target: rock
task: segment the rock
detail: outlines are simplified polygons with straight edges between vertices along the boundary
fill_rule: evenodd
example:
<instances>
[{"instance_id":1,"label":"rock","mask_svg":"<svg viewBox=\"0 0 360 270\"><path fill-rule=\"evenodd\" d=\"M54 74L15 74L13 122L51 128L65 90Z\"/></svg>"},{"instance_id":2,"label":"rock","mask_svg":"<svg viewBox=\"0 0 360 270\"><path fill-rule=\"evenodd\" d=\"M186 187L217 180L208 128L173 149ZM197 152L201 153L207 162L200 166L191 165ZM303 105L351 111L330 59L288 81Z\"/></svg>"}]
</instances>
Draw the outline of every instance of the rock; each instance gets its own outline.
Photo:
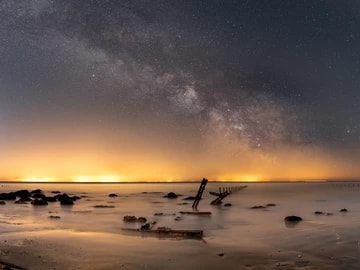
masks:
<instances>
[{"instance_id":1,"label":"rock","mask_svg":"<svg viewBox=\"0 0 360 270\"><path fill-rule=\"evenodd\" d=\"M137 222L144 223L148 222L146 221L148 220L144 217L138 217L137 220Z\"/></svg>"},{"instance_id":2,"label":"rock","mask_svg":"<svg viewBox=\"0 0 360 270\"><path fill-rule=\"evenodd\" d=\"M164 196L165 197L170 198L171 199L176 198L179 196L177 195L173 192L171 192Z\"/></svg>"},{"instance_id":3,"label":"rock","mask_svg":"<svg viewBox=\"0 0 360 270\"><path fill-rule=\"evenodd\" d=\"M194 196L190 196L183 199L184 200L195 200L195 197Z\"/></svg>"},{"instance_id":4,"label":"rock","mask_svg":"<svg viewBox=\"0 0 360 270\"><path fill-rule=\"evenodd\" d=\"M28 198L21 198L17 200L13 203L18 204L26 204L30 201L32 201L32 199Z\"/></svg>"},{"instance_id":5,"label":"rock","mask_svg":"<svg viewBox=\"0 0 360 270\"><path fill-rule=\"evenodd\" d=\"M250 208L253 209L262 209L267 208L265 206L261 205L257 205Z\"/></svg>"},{"instance_id":6,"label":"rock","mask_svg":"<svg viewBox=\"0 0 360 270\"><path fill-rule=\"evenodd\" d=\"M118 195L114 193L112 193L107 196L111 197L118 197Z\"/></svg>"},{"instance_id":7,"label":"rock","mask_svg":"<svg viewBox=\"0 0 360 270\"><path fill-rule=\"evenodd\" d=\"M222 257L226 254L223 253L219 253L218 256Z\"/></svg>"},{"instance_id":8,"label":"rock","mask_svg":"<svg viewBox=\"0 0 360 270\"><path fill-rule=\"evenodd\" d=\"M50 215L49 218L52 219L59 219L62 217L54 215Z\"/></svg>"},{"instance_id":9,"label":"rock","mask_svg":"<svg viewBox=\"0 0 360 270\"><path fill-rule=\"evenodd\" d=\"M78 196L71 196L70 198L74 201L76 201L82 198Z\"/></svg>"},{"instance_id":10,"label":"rock","mask_svg":"<svg viewBox=\"0 0 360 270\"><path fill-rule=\"evenodd\" d=\"M74 204L73 199L70 197L65 193L61 194L59 194L54 196L54 198L55 198L59 201L60 201L61 206L62 205L67 205L69 206Z\"/></svg>"},{"instance_id":11,"label":"rock","mask_svg":"<svg viewBox=\"0 0 360 270\"><path fill-rule=\"evenodd\" d=\"M326 213L327 216L329 216L333 215L333 213Z\"/></svg>"},{"instance_id":12,"label":"rock","mask_svg":"<svg viewBox=\"0 0 360 270\"><path fill-rule=\"evenodd\" d=\"M35 206L43 206L48 205L47 201L44 199L35 199L31 201L31 204Z\"/></svg>"},{"instance_id":13,"label":"rock","mask_svg":"<svg viewBox=\"0 0 360 270\"><path fill-rule=\"evenodd\" d=\"M126 222L136 222L137 220L138 219L134 216L131 216L127 215L123 217L123 221Z\"/></svg>"},{"instance_id":14,"label":"rock","mask_svg":"<svg viewBox=\"0 0 360 270\"><path fill-rule=\"evenodd\" d=\"M228 203L224 204L224 207L231 207L233 205L231 203Z\"/></svg>"},{"instance_id":15,"label":"rock","mask_svg":"<svg viewBox=\"0 0 360 270\"><path fill-rule=\"evenodd\" d=\"M287 222L298 222L302 221L302 218L298 216L288 216L283 219Z\"/></svg>"},{"instance_id":16,"label":"rock","mask_svg":"<svg viewBox=\"0 0 360 270\"><path fill-rule=\"evenodd\" d=\"M349 211L345 208L344 208L339 211L341 212L347 212Z\"/></svg>"},{"instance_id":17,"label":"rock","mask_svg":"<svg viewBox=\"0 0 360 270\"><path fill-rule=\"evenodd\" d=\"M317 215L322 215L325 214L321 211L315 211L314 214Z\"/></svg>"},{"instance_id":18,"label":"rock","mask_svg":"<svg viewBox=\"0 0 360 270\"><path fill-rule=\"evenodd\" d=\"M47 198L46 197L44 194L40 193L34 193L33 195L32 193L32 198L43 199Z\"/></svg>"},{"instance_id":19,"label":"rock","mask_svg":"<svg viewBox=\"0 0 360 270\"><path fill-rule=\"evenodd\" d=\"M11 192L7 193L0 193L0 200L16 200L16 196L14 192Z\"/></svg>"},{"instance_id":20,"label":"rock","mask_svg":"<svg viewBox=\"0 0 360 270\"><path fill-rule=\"evenodd\" d=\"M34 194L39 194L43 193L41 189L34 189L36 190L32 190L31 193Z\"/></svg>"},{"instance_id":21,"label":"rock","mask_svg":"<svg viewBox=\"0 0 360 270\"><path fill-rule=\"evenodd\" d=\"M0 205L5 205L6 203L6 202L1 200L0 203Z\"/></svg>"},{"instance_id":22,"label":"rock","mask_svg":"<svg viewBox=\"0 0 360 270\"><path fill-rule=\"evenodd\" d=\"M47 202L56 202L57 201L55 197L51 197L50 195L50 197L46 196L45 199Z\"/></svg>"},{"instance_id":23,"label":"rock","mask_svg":"<svg viewBox=\"0 0 360 270\"><path fill-rule=\"evenodd\" d=\"M19 191L15 191L15 196L18 197L31 197L31 193L27 190L17 190Z\"/></svg>"},{"instance_id":24,"label":"rock","mask_svg":"<svg viewBox=\"0 0 360 270\"><path fill-rule=\"evenodd\" d=\"M70 198L66 199L64 199L60 200L60 205L65 206L69 206L74 205L74 203L72 199Z\"/></svg>"},{"instance_id":25,"label":"rock","mask_svg":"<svg viewBox=\"0 0 360 270\"><path fill-rule=\"evenodd\" d=\"M265 205L268 207L273 207L277 205L274 203L269 203Z\"/></svg>"}]
</instances>

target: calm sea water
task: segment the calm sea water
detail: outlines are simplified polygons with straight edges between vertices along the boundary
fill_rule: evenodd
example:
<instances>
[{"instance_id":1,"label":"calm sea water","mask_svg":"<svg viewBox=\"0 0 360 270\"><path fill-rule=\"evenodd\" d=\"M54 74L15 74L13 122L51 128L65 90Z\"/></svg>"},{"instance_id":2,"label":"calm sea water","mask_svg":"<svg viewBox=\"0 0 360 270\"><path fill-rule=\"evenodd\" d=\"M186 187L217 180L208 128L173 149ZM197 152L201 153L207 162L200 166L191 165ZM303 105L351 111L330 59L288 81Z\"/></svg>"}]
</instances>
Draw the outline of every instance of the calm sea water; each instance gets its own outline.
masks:
<instances>
[{"instance_id":1,"label":"calm sea water","mask_svg":"<svg viewBox=\"0 0 360 270\"><path fill-rule=\"evenodd\" d=\"M245 184L233 183L208 183L201 202L198 207L199 211L212 211L212 216L195 216L181 215L178 211L190 211L192 202L182 200L188 196L195 196L200 183L121 184L1 184L1 193L23 189L31 190L41 188L45 194L50 196L52 191L57 190L71 194L85 197L79 200L72 207L61 207L58 202L46 206L18 205L8 200L6 205L0 205L0 235L12 232L69 229L87 232L104 232L123 235L122 227L139 227L139 224L127 224L123 222L123 215L145 216L149 221L157 221L157 225L180 229L204 229L205 241L230 246L249 243L281 250L308 250L313 252L324 248L328 251L347 250L351 258L359 258L360 224L360 185L356 183L249 183L247 188L227 197L223 203L232 203L231 207L209 205L214 198L208 191L218 191L219 187L241 186ZM300 215L304 220L295 226L288 227L283 221L286 215ZM169 199L162 197L169 192L173 192L184 195L176 199ZM273 202L276 206L263 209L250 209L255 205L265 205ZM333 215L315 215L314 211L322 211ZM96 205L108 205L114 208L95 208ZM50 214L62 217L57 220L49 219ZM108 193L117 193L118 197L110 198ZM343 208L348 208L347 214L338 211ZM170 215L162 216L154 216L160 212ZM176 221L175 216L182 216L181 220ZM134 236L134 240L142 241L140 237Z\"/></svg>"}]
</instances>

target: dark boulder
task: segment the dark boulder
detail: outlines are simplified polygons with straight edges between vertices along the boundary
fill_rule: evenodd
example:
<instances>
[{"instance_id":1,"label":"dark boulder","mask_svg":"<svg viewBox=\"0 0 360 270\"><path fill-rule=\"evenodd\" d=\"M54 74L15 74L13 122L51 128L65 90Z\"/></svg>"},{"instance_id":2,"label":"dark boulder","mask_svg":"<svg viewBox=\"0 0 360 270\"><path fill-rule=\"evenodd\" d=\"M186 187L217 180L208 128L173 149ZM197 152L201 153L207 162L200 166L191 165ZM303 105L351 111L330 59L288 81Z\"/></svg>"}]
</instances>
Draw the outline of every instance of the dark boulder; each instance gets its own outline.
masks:
<instances>
[{"instance_id":1,"label":"dark boulder","mask_svg":"<svg viewBox=\"0 0 360 270\"><path fill-rule=\"evenodd\" d=\"M315 211L314 214L317 215L322 215L325 214L321 211Z\"/></svg>"},{"instance_id":2,"label":"dark boulder","mask_svg":"<svg viewBox=\"0 0 360 270\"><path fill-rule=\"evenodd\" d=\"M31 197L31 193L27 190L19 190L15 192L15 196L18 197Z\"/></svg>"},{"instance_id":3,"label":"dark boulder","mask_svg":"<svg viewBox=\"0 0 360 270\"><path fill-rule=\"evenodd\" d=\"M302 221L302 218L298 216L288 216L283 219L287 222L298 222Z\"/></svg>"},{"instance_id":4,"label":"dark boulder","mask_svg":"<svg viewBox=\"0 0 360 270\"><path fill-rule=\"evenodd\" d=\"M231 203L228 203L224 204L224 207L231 207L233 205Z\"/></svg>"},{"instance_id":5,"label":"dark boulder","mask_svg":"<svg viewBox=\"0 0 360 270\"><path fill-rule=\"evenodd\" d=\"M44 194L40 193L33 193L32 196L32 198L43 199L47 198L46 197Z\"/></svg>"},{"instance_id":6,"label":"dark boulder","mask_svg":"<svg viewBox=\"0 0 360 270\"><path fill-rule=\"evenodd\" d=\"M118 195L114 193L112 193L107 196L111 197L118 197Z\"/></svg>"},{"instance_id":7,"label":"dark boulder","mask_svg":"<svg viewBox=\"0 0 360 270\"><path fill-rule=\"evenodd\" d=\"M8 193L1 193L0 196L0 200L16 200L16 196L14 192L10 192Z\"/></svg>"},{"instance_id":8,"label":"dark boulder","mask_svg":"<svg viewBox=\"0 0 360 270\"><path fill-rule=\"evenodd\" d=\"M44 199L35 199L31 201L31 204L35 206L43 206L48 205L48 202Z\"/></svg>"},{"instance_id":9,"label":"dark boulder","mask_svg":"<svg viewBox=\"0 0 360 270\"><path fill-rule=\"evenodd\" d=\"M4 201L0 201L0 205L5 205L7 203Z\"/></svg>"},{"instance_id":10,"label":"dark boulder","mask_svg":"<svg viewBox=\"0 0 360 270\"><path fill-rule=\"evenodd\" d=\"M146 223L147 221L148 220L144 217L138 217L137 220L137 222L142 223Z\"/></svg>"},{"instance_id":11,"label":"dark boulder","mask_svg":"<svg viewBox=\"0 0 360 270\"><path fill-rule=\"evenodd\" d=\"M173 192L171 192L164 196L164 197L168 198L173 199L178 197L178 195Z\"/></svg>"},{"instance_id":12,"label":"dark boulder","mask_svg":"<svg viewBox=\"0 0 360 270\"><path fill-rule=\"evenodd\" d=\"M339 211L341 212L348 212L348 209L344 208Z\"/></svg>"},{"instance_id":13,"label":"dark boulder","mask_svg":"<svg viewBox=\"0 0 360 270\"><path fill-rule=\"evenodd\" d=\"M71 198L65 199L65 198L61 200L60 201L60 205L65 206L69 206L74 205L74 203L72 199Z\"/></svg>"},{"instance_id":14,"label":"dark boulder","mask_svg":"<svg viewBox=\"0 0 360 270\"><path fill-rule=\"evenodd\" d=\"M50 196L46 196L45 199L47 202L56 202L57 201L55 197Z\"/></svg>"},{"instance_id":15,"label":"dark boulder","mask_svg":"<svg viewBox=\"0 0 360 270\"><path fill-rule=\"evenodd\" d=\"M31 193L34 194L39 194L43 193L41 189L34 189L36 190L32 190Z\"/></svg>"}]
</instances>

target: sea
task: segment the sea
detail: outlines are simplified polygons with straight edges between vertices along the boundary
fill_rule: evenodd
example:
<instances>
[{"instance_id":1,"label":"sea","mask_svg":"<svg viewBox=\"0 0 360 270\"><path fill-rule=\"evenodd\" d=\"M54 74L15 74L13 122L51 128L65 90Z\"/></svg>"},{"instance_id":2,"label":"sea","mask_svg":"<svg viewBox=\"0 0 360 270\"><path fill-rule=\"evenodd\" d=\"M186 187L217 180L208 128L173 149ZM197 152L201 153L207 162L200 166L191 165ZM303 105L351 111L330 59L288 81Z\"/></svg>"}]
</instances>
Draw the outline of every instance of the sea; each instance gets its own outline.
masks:
<instances>
[{"instance_id":1,"label":"sea","mask_svg":"<svg viewBox=\"0 0 360 270\"><path fill-rule=\"evenodd\" d=\"M297 182L255 183L209 182L206 186L202 199L197 207L197 211L209 211L212 215L204 216L181 214L181 211L192 211L192 201L184 200L187 196L195 196L201 182L192 183L113 183L109 184L65 183L2 183L0 192L7 192L25 189L30 190L41 189L46 196L53 196L55 191L81 197L73 206L61 206L58 201L44 206L34 206L30 204L16 204L12 201L6 201L6 205L0 205L0 236L11 233L69 230L88 233L109 233L115 235L125 235L134 241L142 242L142 236L135 232L124 231L123 228L140 228L140 223L129 223L122 220L128 215L146 218L148 222L156 222L153 228L162 227L184 230L203 230L204 234L202 241L212 244L230 247L242 246L267 247L275 252L292 251L302 254L311 254L315 256L338 256L341 252L343 260L348 260L349 265L359 265L360 258L360 182ZM246 186L246 187L227 196L221 205L210 205L216 196L209 194L221 190ZM290 224L283 219L291 215L302 217L302 221ZM178 198L172 199L164 197L170 192L178 194ZM48 218L59 215L58 219ZM118 197L108 197L112 193ZM316 210L321 214L315 214Z\"/></svg>"}]
</instances>

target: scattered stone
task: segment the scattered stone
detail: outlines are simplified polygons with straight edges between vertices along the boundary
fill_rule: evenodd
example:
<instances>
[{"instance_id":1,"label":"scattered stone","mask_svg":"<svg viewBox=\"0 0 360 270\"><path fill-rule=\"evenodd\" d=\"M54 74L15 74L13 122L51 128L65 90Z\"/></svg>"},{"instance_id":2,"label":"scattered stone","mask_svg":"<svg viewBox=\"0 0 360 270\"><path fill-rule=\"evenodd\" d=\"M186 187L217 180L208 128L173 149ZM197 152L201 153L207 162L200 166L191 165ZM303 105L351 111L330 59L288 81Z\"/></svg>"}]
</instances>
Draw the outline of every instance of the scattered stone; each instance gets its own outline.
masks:
<instances>
[{"instance_id":1,"label":"scattered stone","mask_svg":"<svg viewBox=\"0 0 360 270\"><path fill-rule=\"evenodd\" d=\"M266 206L260 205L255 205L257 206L252 206L251 209L262 209L266 208Z\"/></svg>"},{"instance_id":2,"label":"scattered stone","mask_svg":"<svg viewBox=\"0 0 360 270\"><path fill-rule=\"evenodd\" d=\"M326 213L327 216L332 216L334 214L332 213Z\"/></svg>"},{"instance_id":3,"label":"scattered stone","mask_svg":"<svg viewBox=\"0 0 360 270\"><path fill-rule=\"evenodd\" d=\"M59 219L62 217L54 215L50 215L49 218L52 219Z\"/></svg>"},{"instance_id":4,"label":"scattered stone","mask_svg":"<svg viewBox=\"0 0 360 270\"><path fill-rule=\"evenodd\" d=\"M341 212L347 212L349 211L345 208L344 208L339 211Z\"/></svg>"},{"instance_id":5,"label":"scattered stone","mask_svg":"<svg viewBox=\"0 0 360 270\"><path fill-rule=\"evenodd\" d=\"M177 221L179 221L183 219L181 216L176 216L174 220Z\"/></svg>"},{"instance_id":6,"label":"scattered stone","mask_svg":"<svg viewBox=\"0 0 360 270\"><path fill-rule=\"evenodd\" d=\"M137 220L137 222L144 223L148 222L146 221L148 220L144 217L138 217Z\"/></svg>"},{"instance_id":7,"label":"scattered stone","mask_svg":"<svg viewBox=\"0 0 360 270\"><path fill-rule=\"evenodd\" d=\"M325 214L321 211L315 211L314 214L317 215L322 215Z\"/></svg>"},{"instance_id":8,"label":"scattered stone","mask_svg":"<svg viewBox=\"0 0 360 270\"><path fill-rule=\"evenodd\" d=\"M223 253L219 253L218 256L222 257L226 254Z\"/></svg>"},{"instance_id":9,"label":"scattered stone","mask_svg":"<svg viewBox=\"0 0 360 270\"><path fill-rule=\"evenodd\" d=\"M190 196L183 199L184 200L195 200L195 197L194 196Z\"/></svg>"},{"instance_id":10,"label":"scattered stone","mask_svg":"<svg viewBox=\"0 0 360 270\"><path fill-rule=\"evenodd\" d=\"M41 189L34 189L36 190L32 190L31 193L34 194L39 194L43 193Z\"/></svg>"},{"instance_id":11,"label":"scattered stone","mask_svg":"<svg viewBox=\"0 0 360 270\"><path fill-rule=\"evenodd\" d=\"M171 199L176 198L179 196L173 192L171 192L164 196L165 197Z\"/></svg>"},{"instance_id":12,"label":"scattered stone","mask_svg":"<svg viewBox=\"0 0 360 270\"><path fill-rule=\"evenodd\" d=\"M43 206L48 205L47 201L43 199L35 199L31 201L31 204L35 206Z\"/></svg>"},{"instance_id":13,"label":"scattered stone","mask_svg":"<svg viewBox=\"0 0 360 270\"><path fill-rule=\"evenodd\" d=\"M284 220L288 222L298 222L302 221L302 218L298 216L286 216Z\"/></svg>"},{"instance_id":14,"label":"scattered stone","mask_svg":"<svg viewBox=\"0 0 360 270\"><path fill-rule=\"evenodd\" d=\"M268 207L273 207L277 205L274 203L269 203L265 205Z\"/></svg>"},{"instance_id":15,"label":"scattered stone","mask_svg":"<svg viewBox=\"0 0 360 270\"><path fill-rule=\"evenodd\" d=\"M228 203L224 204L224 207L231 207L233 205L231 203Z\"/></svg>"},{"instance_id":16,"label":"scattered stone","mask_svg":"<svg viewBox=\"0 0 360 270\"><path fill-rule=\"evenodd\" d=\"M118 197L118 195L114 193L112 193L107 196L111 197Z\"/></svg>"},{"instance_id":17,"label":"scattered stone","mask_svg":"<svg viewBox=\"0 0 360 270\"><path fill-rule=\"evenodd\" d=\"M131 216L127 215L123 217L123 221L126 222L136 222L137 220L138 219L134 216Z\"/></svg>"}]
</instances>

